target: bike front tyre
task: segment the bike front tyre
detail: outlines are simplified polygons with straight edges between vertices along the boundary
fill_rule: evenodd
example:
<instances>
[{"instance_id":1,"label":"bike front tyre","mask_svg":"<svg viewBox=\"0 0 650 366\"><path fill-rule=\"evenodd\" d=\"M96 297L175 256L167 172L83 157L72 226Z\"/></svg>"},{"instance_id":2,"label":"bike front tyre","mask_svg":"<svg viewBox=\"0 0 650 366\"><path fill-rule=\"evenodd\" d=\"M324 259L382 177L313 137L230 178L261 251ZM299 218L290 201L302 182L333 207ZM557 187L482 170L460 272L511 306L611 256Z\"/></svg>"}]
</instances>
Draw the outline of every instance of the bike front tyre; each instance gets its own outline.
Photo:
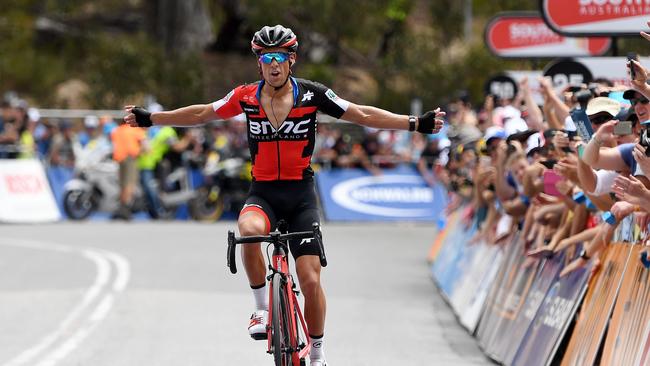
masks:
<instances>
[{"instance_id":1,"label":"bike front tyre","mask_svg":"<svg viewBox=\"0 0 650 366\"><path fill-rule=\"evenodd\" d=\"M272 316L271 332L274 360L276 366L292 366L291 356L292 351L290 332L289 306L286 289L286 282L279 273L275 273L272 279L273 296L272 301Z\"/></svg>"}]
</instances>

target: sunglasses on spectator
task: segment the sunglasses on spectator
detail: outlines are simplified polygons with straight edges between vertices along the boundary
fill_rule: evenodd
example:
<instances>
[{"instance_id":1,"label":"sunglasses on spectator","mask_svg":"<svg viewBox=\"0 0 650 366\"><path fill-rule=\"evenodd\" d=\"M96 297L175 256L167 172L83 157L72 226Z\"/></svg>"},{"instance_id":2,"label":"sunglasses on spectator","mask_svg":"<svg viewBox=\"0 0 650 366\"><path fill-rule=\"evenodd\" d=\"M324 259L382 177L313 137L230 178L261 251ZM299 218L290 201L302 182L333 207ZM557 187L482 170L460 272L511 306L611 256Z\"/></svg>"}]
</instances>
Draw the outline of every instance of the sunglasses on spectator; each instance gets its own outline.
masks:
<instances>
[{"instance_id":1,"label":"sunglasses on spectator","mask_svg":"<svg viewBox=\"0 0 650 366\"><path fill-rule=\"evenodd\" d=\"M270 52L272 53L267 53L263 54L259 57L259 61L260 61L265 64L270 64L272 63L274 59L279 63L281 63L285 62L289 60L289 53L279 52Z\"/></svg>"},{"instance_id":2,"label":"sunglasses on spectator","mask_svg":"<svg viewBox=\"0 0 650 366\"><path fill-rule=\"evenodd\" d=\"M630 101L632 106L634 106L638 103L644 104L648 104L650 101L650 100L649 100L645 98L642 98L638 99L633 99Z\"/></svg>"},{"instance_id":3,"label":"sunglasses on spectator","mask_svg":"<svg viewBox=\"0 0 650 366\"><path fill-rule=\"evenodd\" d=\"M589 118L591 123L595 125L599 125L607 122L613 119L614 118L607 114L603 114L605 115L601 115L592 117Z\"/></svg>"}]
</instances>

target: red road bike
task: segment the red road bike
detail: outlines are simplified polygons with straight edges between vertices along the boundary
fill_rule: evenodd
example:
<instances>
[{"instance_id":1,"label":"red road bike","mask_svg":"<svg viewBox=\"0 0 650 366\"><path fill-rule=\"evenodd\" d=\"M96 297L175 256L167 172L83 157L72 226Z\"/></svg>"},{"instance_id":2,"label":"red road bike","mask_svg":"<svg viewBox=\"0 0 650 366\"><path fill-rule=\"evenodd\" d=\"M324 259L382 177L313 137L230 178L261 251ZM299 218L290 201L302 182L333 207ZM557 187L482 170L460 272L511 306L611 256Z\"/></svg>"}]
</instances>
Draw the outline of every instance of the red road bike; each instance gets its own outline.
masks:
<instances>
[{"instance_id":1,"label":"red road bike","mask_svg":"<svg viewBox=\"0 0 650 366\"><path fill-rule=\"evenodd\" d=\"M304 366L311 347L306 324L297 297L299 293L289 269L288 252L288 240L316 240L320 249L320 263L324 268L327 264L322 241L322 237L319 224L314 222L311 231L286 233L286 223L279 222L278 229L268 235L236 237L234 231L230 230L228 234L227 264L233 274L237 272L235 260L235 249L237 244L246 244L264 242L269 243L266 250L270 273L266 278L270 282L269 301L269 316L267 325L268 353L274 355L275 366ZM269 259L269 249L272 245L273 249L272 256Z\"/></svg>"}]
</instances>

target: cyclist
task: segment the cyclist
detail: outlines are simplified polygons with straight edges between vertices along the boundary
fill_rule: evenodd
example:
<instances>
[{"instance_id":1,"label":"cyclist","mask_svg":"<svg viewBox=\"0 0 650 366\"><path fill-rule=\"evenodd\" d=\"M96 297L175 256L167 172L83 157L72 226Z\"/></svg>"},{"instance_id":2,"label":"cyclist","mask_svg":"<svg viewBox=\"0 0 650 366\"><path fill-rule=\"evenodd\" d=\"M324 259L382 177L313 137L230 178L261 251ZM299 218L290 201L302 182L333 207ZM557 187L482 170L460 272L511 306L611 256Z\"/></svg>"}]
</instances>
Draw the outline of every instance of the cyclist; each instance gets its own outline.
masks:
<instances>
[{"instance_id":1,"label":"cyclist","mask_svg":"<svg viewBox=\"0 0 650 366\"><path fill-rule=\"evenodd\" d=\"M354 104L339 97L331 90L319 83L293 77L290 70L296 61L298 39L292 30L281 25L264 27L254 34L251 43L252 52L256 55L261 80L255 83L238 86L223 98L211 104L194 105L174 110L151 113L140 107L126 106L125 122L133 126L170 125L194 125L217 119L229 119L244 113L248 129L248 139L251 155L253 180L247 201L240 213L238 227L241 235L264 235L274 228L277 220L286 219L290 231L309 231L313 222L320 222L310 161L315 141L317 111L365 126L383 129L398 129L416 131L427 134L437 133L443 125L444 113L438 108L419 117L395 114L378 108ZM311 341L310 359L313 366L326 366L323 344L326 302L320 282L319 248L315 241L290 242L290 250L295 260L298 280L305 299L305 316ZM265 277L266 273L265 261L259 244L242 246L242 260L253 292L257 309L250 318L249 333L255 339L265 339L268 302Z\"/></svg>"}]
</instances>

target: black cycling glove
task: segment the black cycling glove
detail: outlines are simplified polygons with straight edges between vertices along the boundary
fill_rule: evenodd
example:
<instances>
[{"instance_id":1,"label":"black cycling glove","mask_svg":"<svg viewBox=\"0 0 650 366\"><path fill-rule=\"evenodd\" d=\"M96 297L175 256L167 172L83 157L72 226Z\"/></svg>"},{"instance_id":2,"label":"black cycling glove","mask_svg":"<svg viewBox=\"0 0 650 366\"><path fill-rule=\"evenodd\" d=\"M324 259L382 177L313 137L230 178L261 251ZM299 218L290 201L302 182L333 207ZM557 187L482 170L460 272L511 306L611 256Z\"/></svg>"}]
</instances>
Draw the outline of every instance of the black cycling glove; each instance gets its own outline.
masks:
<instances>
[{"instance_id":1,"label":"black cycling glove","mask_svg":"<svg viewBox=\"0 0 650 366\"><path fill-rule=\"evenodd\" d=\"M134 107L131 112L135 115L136 121L139 127L151 127L152 125L151 116L151 112L147 111L145 108L141 107Z\"/></svg>"},{"instance_id":2,"label":"black cycling glove","mask_svg":"<svg viewBox=\"0 0 650 366\"><path fill-rule=\"evenodd\" d=\"M418 117L418 122L417 131L424 134L432 134L436 124L435 119L436 113L433 111L429 111L424 114Z\"/></svg>"}]
</instances>

